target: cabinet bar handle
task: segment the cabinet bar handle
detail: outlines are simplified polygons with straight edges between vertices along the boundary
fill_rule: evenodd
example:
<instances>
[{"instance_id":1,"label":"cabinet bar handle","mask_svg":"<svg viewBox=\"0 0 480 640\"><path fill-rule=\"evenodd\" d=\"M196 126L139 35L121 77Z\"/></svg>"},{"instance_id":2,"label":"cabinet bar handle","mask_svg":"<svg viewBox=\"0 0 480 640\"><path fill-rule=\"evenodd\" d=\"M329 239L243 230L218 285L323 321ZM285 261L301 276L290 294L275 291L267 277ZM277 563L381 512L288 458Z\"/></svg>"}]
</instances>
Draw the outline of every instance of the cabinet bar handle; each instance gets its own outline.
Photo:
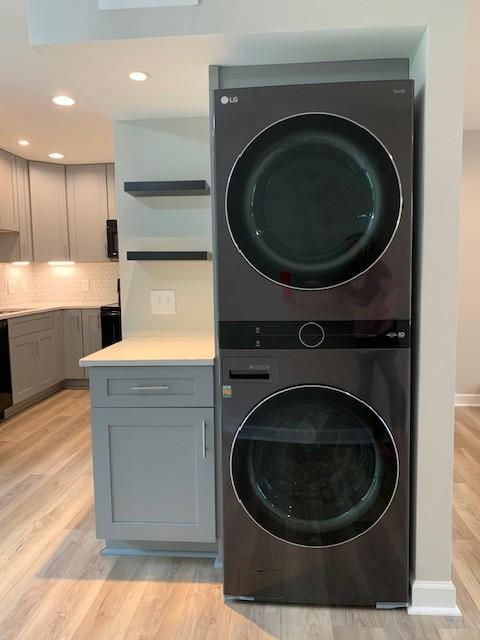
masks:
<instances>
[{"instance_id":1,"label":"cabinet bar handle","mask_svg":"<svg viewBox=\"0 0 480 640\"><path fill-rule=\"evenodd\" d=\"M207 446L206 445L206 421L202 419L202 435L203 459L207 458L206 457Z\"/></svg>"},{"instance_id":2,"label":"cabinet bar handle","mask_svg":"<svg viewBox=\"0 0 480 640\"><path fill-rule=\"evenodd\" d=\"M159 386L151 385L143 385L141 386L135 386L131 387L132 392L133 391L152 390L168 390L170 386L164 385L157 385Z\"/></svg>"}]
</instances>

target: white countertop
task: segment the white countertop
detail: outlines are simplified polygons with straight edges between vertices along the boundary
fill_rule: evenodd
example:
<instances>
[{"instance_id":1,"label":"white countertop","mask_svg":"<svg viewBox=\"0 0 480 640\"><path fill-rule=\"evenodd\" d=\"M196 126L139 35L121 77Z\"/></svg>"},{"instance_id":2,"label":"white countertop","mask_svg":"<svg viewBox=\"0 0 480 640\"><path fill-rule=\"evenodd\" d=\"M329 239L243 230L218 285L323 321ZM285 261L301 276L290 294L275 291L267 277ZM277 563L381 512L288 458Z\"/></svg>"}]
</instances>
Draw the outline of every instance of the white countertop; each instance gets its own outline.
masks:
<instances>
[{"instance_id":1,"label":"white countertop","mask_svg":"<svg viewBox=\"0 0 480 640\"><path fill-rule=\"evenodd\" d=\"M131 337L83 358L79 364L84 367L105 366L204 366L214 365L215 351L214 336L161 336L156 337Z\"/></svg>"},{"instance_id":2,"label":"white countertop","mask_svg":"<svg viewBox=\"0 0 480 640\"><path fill-rule=\"evenodd\" d=\"M45 312L66 309L95 309L105 305L114 304L111 302L106 302L73 303L51 303L45 304L35 303L19 305L12 304L11 307L18 309L12 313L7 313L3 312L0 306L0 319L7 319ZM4 308L10 308L9 306L5 305Z\"/></svg>"}]
</instances>

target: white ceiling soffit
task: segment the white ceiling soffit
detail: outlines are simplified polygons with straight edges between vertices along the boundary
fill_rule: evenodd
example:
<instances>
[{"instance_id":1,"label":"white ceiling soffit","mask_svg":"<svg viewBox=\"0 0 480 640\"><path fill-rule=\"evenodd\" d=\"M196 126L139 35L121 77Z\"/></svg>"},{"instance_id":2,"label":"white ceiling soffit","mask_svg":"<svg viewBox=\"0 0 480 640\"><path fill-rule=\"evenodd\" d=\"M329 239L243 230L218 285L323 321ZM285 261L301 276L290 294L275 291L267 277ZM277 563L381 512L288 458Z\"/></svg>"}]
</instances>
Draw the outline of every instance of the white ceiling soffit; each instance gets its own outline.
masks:
<instances>
[{"instance_id":1,"label":"white ceiling soffit","mask_svg":"<svg viewBox=\"0 0 480 640\"><path fill-rule=\"evenodd\" d=\"M168 7L185 6L193 6L199 4L199 0L98 0L98 5L100 10L127 10L131 9L154 8Z\"/></svg>"}]
</instances>

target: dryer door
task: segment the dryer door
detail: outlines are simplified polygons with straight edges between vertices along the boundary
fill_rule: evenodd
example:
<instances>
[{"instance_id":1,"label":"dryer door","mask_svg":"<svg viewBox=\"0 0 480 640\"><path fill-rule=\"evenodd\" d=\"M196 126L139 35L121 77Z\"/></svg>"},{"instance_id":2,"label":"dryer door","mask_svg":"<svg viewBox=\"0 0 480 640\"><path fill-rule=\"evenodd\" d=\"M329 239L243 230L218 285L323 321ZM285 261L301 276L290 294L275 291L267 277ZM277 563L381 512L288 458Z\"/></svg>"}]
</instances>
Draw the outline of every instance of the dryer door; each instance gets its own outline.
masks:
<instances>
[{"instance_id":1,"label":"dryer door","mask_svg":"<svg viewBox=\"0 0 480 640\"><path fill-rule=\"evenodd\" d=\"M369 269L383 254L391 241L399 223L402 206L401 186L397 169L389 152L373 134L360 125L340 116L316 113L293 116L272 125L255 138L239 156L229 178L226 195L226 211L228 227L236 247L247 262L266 278L284 286L301 289L323 289L345 283Z\"/></svg>"},{"instance_id":2,"label":"dryer door","mask_svg":"<svg viewBox=\"0 0 480 640\"><path fill-rule=\"evenodd\" d=\"M357 398L338 389L316 385L308 385L289 388L271 395L253 409L237 431L232 447L230 460L231 480L237 497L251 518L265 531L286 542L309 547L324 547L344 543L365 533L380 520L392 501L398 483L399 467L396 446L387 425L373 409Z\"/></svg>"}]
</instances>

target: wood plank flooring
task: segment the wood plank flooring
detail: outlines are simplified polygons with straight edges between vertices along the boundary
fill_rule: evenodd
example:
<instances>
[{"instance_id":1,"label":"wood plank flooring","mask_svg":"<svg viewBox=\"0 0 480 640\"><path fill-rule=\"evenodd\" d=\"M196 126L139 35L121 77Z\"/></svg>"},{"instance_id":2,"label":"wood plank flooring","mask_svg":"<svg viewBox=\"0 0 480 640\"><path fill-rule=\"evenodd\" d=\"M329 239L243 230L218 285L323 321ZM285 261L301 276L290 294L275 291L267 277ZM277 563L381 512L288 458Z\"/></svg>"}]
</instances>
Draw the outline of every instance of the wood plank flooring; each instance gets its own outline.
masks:
<instances>
[{"instance_id":1,"label":"wood plank flooring","mask_svg":"<svg viewBox=\"0 0 480 640\"><path fill-rule=\"evenodd\" d=\"M95 539L92 510L92 480L89 421L89 403L87 391L70 391L61 392L0 425L0 640L325 640L480 640L480 409L461 408L457 411L456 444L453 576L464 618L439 618L411 617L402 611L223 603L221 573L207 560L148 558L116 558L99 556L102 543Z\"/></svg>"}]
</instances>

